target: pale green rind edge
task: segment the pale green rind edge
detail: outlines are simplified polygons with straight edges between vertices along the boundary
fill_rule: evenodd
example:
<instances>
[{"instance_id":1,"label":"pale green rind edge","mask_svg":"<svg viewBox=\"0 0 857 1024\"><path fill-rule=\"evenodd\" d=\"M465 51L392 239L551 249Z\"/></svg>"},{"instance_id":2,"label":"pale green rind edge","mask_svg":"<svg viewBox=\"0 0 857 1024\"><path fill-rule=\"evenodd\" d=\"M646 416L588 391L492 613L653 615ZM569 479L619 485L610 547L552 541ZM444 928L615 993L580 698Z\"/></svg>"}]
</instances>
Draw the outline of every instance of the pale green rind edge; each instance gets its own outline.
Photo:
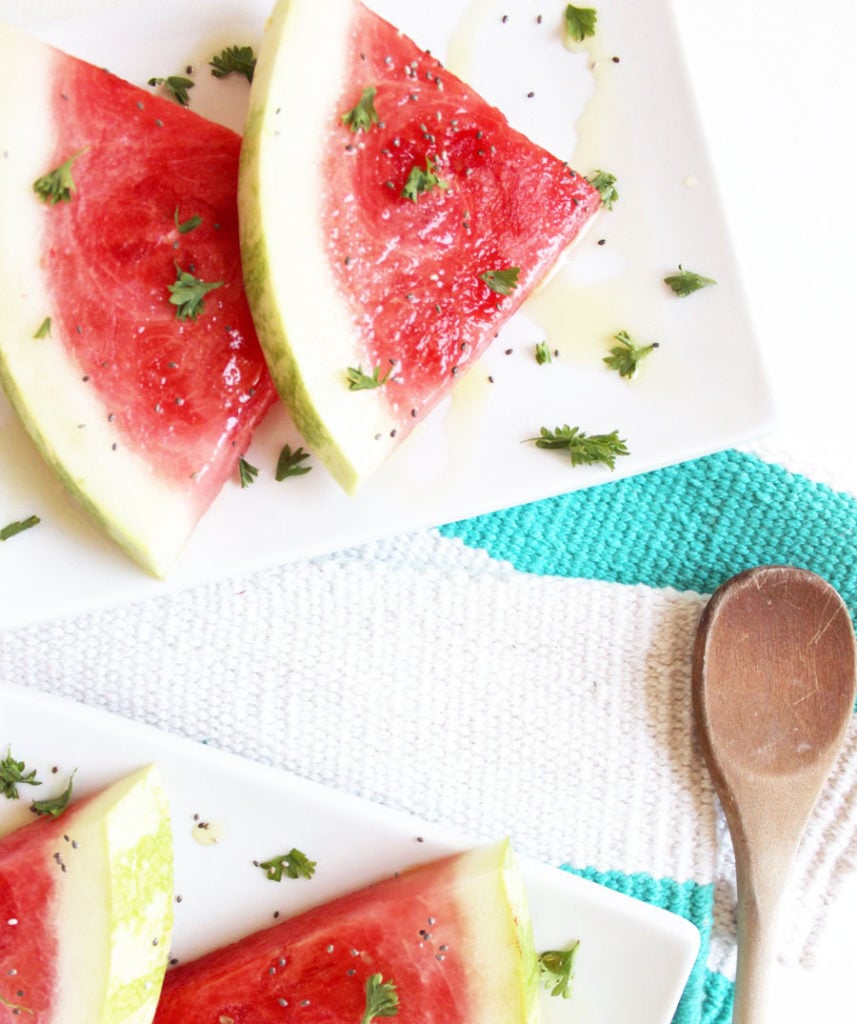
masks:
<instances>
[{"instance_id":1,"label":"pale green rind edge","mask_svg":"<svg viewBox=\"0 0 857 1024\"><path fill-rule=\"evenodd\" d=\"M111 898L120 930L125 930L129 922L134 922L139 942L141 963L145 960L145 968L135 979L127 980L121 970L112 976L105 1003L104 1020L113 1024L150 1024L155 1016L168 963L173 923L173 898L174 888L172 834L167 797L161 784L159 770L152 764L138 774L138 782L145 801L158 824L156 829L146 833L127 855L121 856L112 873ZM141 906L140 888L151 893L148 904ZM153 916L158 923L158 933L152 936L150 926Z\"/></svg>"},{"instance_id":2,"label":"pale green rind edge","mask_svg":"<svg viewBox=\"0 0 857 1024\"><path fill-rule=\"evenodd\" d=\"M118 523L104 515L101 508L66 470L62 461L54 456L53 448L29 413L27 405L4 358L3 350L0 344L0 384L13 409L36 448L66 490L99 527L137 564L155 578L163 579L178 556L178 550L168 561L154 558L150 547L131 533L122 529Z\"/></svg>"},{"instance_id":3,"label":"pale green rind edge","mask_svg":"<svg viewBox=\"0 0 857 1024\"><path fill-rule=\"evenodd\" d=\"M295 77L291 64L307 60L303 44L294 37L301 32L316 39L322 33L343 38L348 24L330 25L331 20L352 18L360 8L346 0L337 4L337 11L312 12L313 0L278 0L267 23L255 70L249 110L243 134L238 185L238 214L244 284L255 327L273 380L306 444L317 454L339 486L352 495L396 447L389 429L398 425L373 391L350 392L346 385L347 360L341 367L342 393L321 402L315 385L307 381L307 371L329 339L315 336L315 325L297 307L304 303L283 300L283 271L301 266L304 258L297 244L282 242L283 224L274 222L264 194L264 167L271 159L275 134L266 122L279 103L302 103L306 96L272 97L272 83L283 75ZM328 302L339 307L342 318L351 318L329 282L310 298L308 307ZM298 165L307 159L298 132L289 137L294 144L284 162ZM349 325L336 344L352 342L351 357L358 361L356 331ZM313 54L306 65L308 76L324 60ZM277 164L276 186L284 189L284 167ZM333 401L339 425L331 428ZM320 124L312 125L313 139L319 138ZM312 91L313 83L301 79L302 88ZM288 200L303 208L302 196ZM277 261L272 258L274 248L282 251ZM310 15L318 21L307 31ZM324 81L330 81L330 69L324 71ZM292 326L285 326L286 312ZM301 25L296 30L290 20Z\"/></svg>"},{"instance_id":4,"label":"pale green rind edge","mask_svg":"<svg viewBox=\"0 0 857 1024\"><path fill-rule=\"evenodd\" d=\"M462 922L467 931L466 940L474 987L474 1024L541 1024L539 960L523 877L510 840L506 839L497 843L477 848L459 856L456 868L459 901L463 911Z\"/></svg>"},{"instance_id":5,"label":"pale green rind edge","mask_svg":"<svg viewBox=\"0 0 857 1024\"><path fill-rule=\"evenodd\" d=\"M504 842L504 853L503 876L509 903L514 917L516 933L521 955L520 967L524 1000L524 1021L528 1024L537 1024L541 1021L540 1004L540 979L539 956L535 941L532 922L522 876L510 840Z\"/></svg>"},{"instance_id":6,"label":"pale green rind edge","mask_svg":"<svg viewBox=\"0 0 857 1024\"><path fill-rule=\"evenodd\" d=\"M265 112L262 107L251 110L245 126L240 159L238 203L244 286L256 330L271 374L279 394L307 445L316 453L333 477L347 493L354 494L361 481L361 474L343 452L319 415L287 336L271 273L267 236L263 226L263 215L259 195L259 149Z\"/></svg>"},{"instance_id":7,"label":"pale green rind edge","mask_svg":"<svg viewBox=\"0 0 857 1024\"><path fill-rule=\"evenodd\" d=\"M76 845L57 887L53 908L58 945L57 1002L45 1024L151 1024L155 1016L168 963L173 923L174 878L172 832L168 799L156 763L128 774L77 805L72 805L55 824ZM104 960L98 966L91 960L101 950Z\"/></svg>"}]
</instances>

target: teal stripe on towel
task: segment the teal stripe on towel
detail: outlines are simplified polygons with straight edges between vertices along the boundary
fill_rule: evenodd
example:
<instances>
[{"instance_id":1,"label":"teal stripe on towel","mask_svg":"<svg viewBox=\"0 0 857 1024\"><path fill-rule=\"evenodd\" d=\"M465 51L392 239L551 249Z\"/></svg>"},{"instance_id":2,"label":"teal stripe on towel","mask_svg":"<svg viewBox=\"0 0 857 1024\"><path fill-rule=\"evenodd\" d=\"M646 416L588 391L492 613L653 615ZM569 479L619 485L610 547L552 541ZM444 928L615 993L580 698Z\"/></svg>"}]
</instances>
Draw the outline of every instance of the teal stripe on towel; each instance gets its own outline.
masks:
<instances>
[{"instance_id":1,"label":"teal stripe on towel","mask_svg":"<svg viewBox=\"0 0 857 1024\"><path fill-rule=\"evenodd\" d=\"M669 878L659 879L645 873L625 873L618 871L600 871L594 868L576 869L564 864L563 869L607 887L680 915L691 921L700 932L700 950L673 1019L673 1024L728 1024L731 1019L733 986L727 979L708 970L706 966L709 950L713 908L713 886L700 884L692 881L681 883Z\"/></svg>"},{"instance_id":2,"label":"teal stripe on towel","mask_svg":"<svg viewBox=\"0 0 857 1024\"><path fill-rule=\"evenodd\" d=\"M443 536L460 538L469 546L483 549L496 559L509 561L520 571L710 593L729 576L754 565L784 563L815 570L840 591L854 618L857 614L857 500L749 454L727 451L675 466L440 527Z\"/></svg>"}]
</instances>

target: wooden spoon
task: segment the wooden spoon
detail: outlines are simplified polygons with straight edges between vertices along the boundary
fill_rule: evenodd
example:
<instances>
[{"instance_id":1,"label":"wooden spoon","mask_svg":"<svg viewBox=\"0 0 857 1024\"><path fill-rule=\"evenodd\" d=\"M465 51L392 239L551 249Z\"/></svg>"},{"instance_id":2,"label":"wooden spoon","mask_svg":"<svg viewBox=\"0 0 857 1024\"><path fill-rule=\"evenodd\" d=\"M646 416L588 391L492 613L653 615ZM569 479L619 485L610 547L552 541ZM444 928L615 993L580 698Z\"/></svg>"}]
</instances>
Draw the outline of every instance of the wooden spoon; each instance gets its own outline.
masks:
<instances>
[{"instance_id":1,"label":"wooden spoon","mask_svg":"<svg viewBox=\"0 0 857 1024\"><path fill-rule=\"evenodd\" d=\"M697 632L693 663L693 707L703 753L725 813L734 846L738 897L738 953L733 1024L764 1024L770 977L776 946L776 928L783 890L804 828L841 747L854 706L856 685L854 633L848 611L838 593L815 573L787 566L763 566L740 573L718 589L707 604Z\"/></svg>"}]
</instances>

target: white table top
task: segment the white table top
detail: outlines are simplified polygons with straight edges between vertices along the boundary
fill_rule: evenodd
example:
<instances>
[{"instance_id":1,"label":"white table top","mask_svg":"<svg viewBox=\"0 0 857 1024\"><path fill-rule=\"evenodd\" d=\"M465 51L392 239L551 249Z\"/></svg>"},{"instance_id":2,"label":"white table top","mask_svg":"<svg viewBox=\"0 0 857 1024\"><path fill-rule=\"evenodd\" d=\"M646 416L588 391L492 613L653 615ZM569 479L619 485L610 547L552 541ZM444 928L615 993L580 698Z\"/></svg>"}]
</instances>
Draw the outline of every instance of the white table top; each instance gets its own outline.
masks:
<instances>
[{"instance_id":1,"label":"white table top","mask_svg":"<svg viewBox=\"0 0 857 1024\"><path fill-rule=\"evenodd\" d=\"M777 435L790 452L830 470L830 482L856 493L857 466L851 437L854 405L850 353L854 342L852 297L857 211L840 184L849 180L854 150L853 109L857 88L852 46L857 28L857 10L843 0L810 10L794 2L724 0L716 6L676 1L674 7L735 246L760 341L765 351L779 415ZM841 1019L851 993L845 952L853 947L853 923L857 909L857 879L852 878L849 890L839 901L823 967L806 976L781 970L772 1019L785 1024L806 1020Z\"/></svg>"}]
</instances>

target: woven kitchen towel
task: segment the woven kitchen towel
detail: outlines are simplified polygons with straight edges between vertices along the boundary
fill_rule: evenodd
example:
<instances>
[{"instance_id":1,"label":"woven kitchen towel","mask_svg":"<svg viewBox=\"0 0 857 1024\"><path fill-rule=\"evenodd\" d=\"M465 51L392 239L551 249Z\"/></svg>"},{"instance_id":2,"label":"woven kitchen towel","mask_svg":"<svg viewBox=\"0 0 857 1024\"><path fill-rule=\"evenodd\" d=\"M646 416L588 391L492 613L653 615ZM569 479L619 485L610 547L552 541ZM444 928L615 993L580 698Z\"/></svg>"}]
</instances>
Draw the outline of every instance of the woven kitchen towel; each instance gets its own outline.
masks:
<instances>
[{"instance_id":1,"label":"woven kitchen towel","mask_svg":"<svg viewBox=\"0 0 857 1024\"><path fill-rule=\"evenodd\" d=\"M730 1019L735 961L733 863L729 839L693 734L689 694L691 647L705 596L730 575L753 564L786 561L816 570L836 585L853 611L857 606L857 500L757 455L733 451L605 486L123 608L0 634L0 678L79 699L456 828L478 840L510 834L521 851L687 916L701 930L702 951L674 1020L680 1024L725 1024ZM847 750L807 833L797 867L785 959L813 961L838 886L857 861L857 730L851 729Z\"/></svg>"}]
</instances>

